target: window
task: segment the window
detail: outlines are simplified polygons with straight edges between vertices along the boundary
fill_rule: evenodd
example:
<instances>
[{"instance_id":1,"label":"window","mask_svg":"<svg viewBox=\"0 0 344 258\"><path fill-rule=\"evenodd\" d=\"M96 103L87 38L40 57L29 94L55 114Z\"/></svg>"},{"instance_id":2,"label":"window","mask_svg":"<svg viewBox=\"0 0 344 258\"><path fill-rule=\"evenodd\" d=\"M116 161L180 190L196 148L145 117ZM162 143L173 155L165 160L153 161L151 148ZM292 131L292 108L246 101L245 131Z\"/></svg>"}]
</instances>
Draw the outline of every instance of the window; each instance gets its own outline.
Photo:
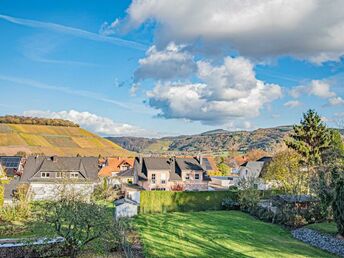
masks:
<instances>
[{"instance_id":1,"label":"window","mask_svg":"<svg viewBox=\"0 0 344 258\"><path fill-rule=\"evenodd\" d=\"M131 179L127 179L127 183L130 184L134 183L133 182L133 180Z\"/></svg>"},{"instance_id":2,"label":"window","mask_svg":"<svg viewBox=\"0 0 344 258\"><path fill-rule=\"evenodd\" d=\"M50 177L50 173L48 172L41 172L41 178L49 178Z\"/></svg>"},{"instance_id":3,"label":"window","mask_svg":"<svg viewBox=\"0 0 344 258\"><path fill-rule=\"evenodd\" d=\"M63 176L63 172L56 172L56 178L62 178Z\"/></svg>"},{"instance_id":4,"label":"window","mask_svg":"<svg viewBox=\"0 0 344 258\"><path fill-rule=\"evenodd\" d=\"M156 174L152 174L152 183L155 184L156 180Z\"/></svg>"},{"instance_id":5,"label":"window","mask_svg":"<svg viewBox=\"0 0 344 258\"><path fill-rule=\"evenodd\" d=\"M186 174L185 179L188 180L190 179L190 174Z\"/></svg>"},{"instance_id":6,"label":"window","mask_svg":"<svg viewBox=\"0 0 344 258\"><path fill-rule=\"evenodd\" d=\"M124 171L129 169L129 165L125 164L126 165L121 165L120 167L120 171Z\"/></svg>"},{"instance_id":7,"label":"window","mask_svg":"<svg viewBox=\"0 0 344 258\"><path fill-rule=\"evenodd\" d=\"M75 178L73 179L78 178L79 174L78 172L73 172L70 174L70 178Z\"/></svg>"},{"instance_id":8,"label":"window","mask_svg":"<svg viewBox=\"0 0 344 258\"><path fill-rule=\"evenodd\" d=\"M195 174L195 178L197 181L200 177L200 175L199 174Z\"/></svg>"}]
</instances>

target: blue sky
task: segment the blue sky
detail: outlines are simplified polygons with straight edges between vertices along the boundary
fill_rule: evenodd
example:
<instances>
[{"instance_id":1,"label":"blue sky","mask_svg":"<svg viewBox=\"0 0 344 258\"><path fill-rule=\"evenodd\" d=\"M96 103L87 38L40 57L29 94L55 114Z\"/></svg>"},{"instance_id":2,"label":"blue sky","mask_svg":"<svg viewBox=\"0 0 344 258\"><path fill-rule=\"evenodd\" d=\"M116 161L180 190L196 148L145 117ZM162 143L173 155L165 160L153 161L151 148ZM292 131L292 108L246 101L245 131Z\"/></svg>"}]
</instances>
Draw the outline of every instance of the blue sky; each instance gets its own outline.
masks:
<instances>
[{"instance_id":1,"label":"blue sky","mask_svg":"<svg viewBox=\"0 0 344 258\"><path fill-rule=\"evenodd\" d=\"M0 115L10 114L55 117L70 119L91 130L102 135L128 135L157 137L166 135L193 134L218 128L233 130L244 129L251 130L256 128L292 124L299 121L303 112L310 108L316 109L331 127L344 116L344 90L343 86L344 60L344 39L340 28L344 28L344 8L341 1L333 1L332 5L323 6L316 0L300 4L296 1L286 1L283 7L268 1L253 1L249 7L237 1L133 1L66 1L62 0L30 1L2 0L0 7L0 93ZM323 22L331 18L331 23Z\"/></svg>"}]
</instances>

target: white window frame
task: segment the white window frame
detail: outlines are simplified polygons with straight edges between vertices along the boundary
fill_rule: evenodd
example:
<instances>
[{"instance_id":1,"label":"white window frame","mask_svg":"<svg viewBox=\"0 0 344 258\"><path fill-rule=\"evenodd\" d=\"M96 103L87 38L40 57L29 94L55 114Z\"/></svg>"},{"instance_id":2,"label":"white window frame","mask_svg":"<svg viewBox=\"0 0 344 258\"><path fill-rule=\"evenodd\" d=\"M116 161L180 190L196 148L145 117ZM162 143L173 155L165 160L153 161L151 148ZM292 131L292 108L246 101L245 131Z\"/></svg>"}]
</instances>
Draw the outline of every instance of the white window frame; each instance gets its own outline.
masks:
<instances>
[{"instance_id":1,"label":"white window frame","mask_svg":"<svg viewBox=\"0 0 344 258\"><path fill-rule=\"evenodd\" d=\"M199 180L200 178L200 174L196 173L198 174L195 174L195 180ZM198 178L197 179L197 177L198 177Z\"/></svg>"},{"instance_id":2,"label":"white window frame","mask_svg":"<svg viewBox=\"0 0 344 258\"><path fill-rule=\"evenodd\" d=\"M190 179L190 174L188 172L185 176L185 179L188 180Z\"/></svg>"},{"instance_id":3,"label":"white window frame","mask_svg":"<svg viewBox=\"0 0 344 258\"><path fill-rule=\"evenodd\" d=\"M79 178L79 173L77 172L71 172L70 175L71 180L72 179L76 179Z\"/></svg>"},{"instance_id":4,"label":"white window frame","mask_svg":"<svg viewBox=\"0 0 344 258\"><path fill-rule=\"evenodd\" d=\"M152 173L151 178L152 184L155 184L156 182L156 174L154 173Z\"/></svg>"},{"instance_id":5,"label":"white window frame","mask_svg":"<svg viewBox=\"0 0 344 258\"><path fill-rule=\"evenodd\" d=\"M41 178L50 178L50 173L48 172L41 172Z\"/></svg>"}]
</instances>

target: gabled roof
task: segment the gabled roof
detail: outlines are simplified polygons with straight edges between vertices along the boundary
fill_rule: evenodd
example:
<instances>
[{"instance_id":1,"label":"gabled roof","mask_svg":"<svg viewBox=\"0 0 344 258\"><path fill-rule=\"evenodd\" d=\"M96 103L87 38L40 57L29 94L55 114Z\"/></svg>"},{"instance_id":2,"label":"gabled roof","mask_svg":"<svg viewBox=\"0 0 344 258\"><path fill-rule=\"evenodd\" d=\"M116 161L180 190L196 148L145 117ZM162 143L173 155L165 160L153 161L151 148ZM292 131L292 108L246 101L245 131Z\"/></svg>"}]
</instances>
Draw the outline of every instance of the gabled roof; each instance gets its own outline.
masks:
<instances>
[{"instance_id":1,"label":"gabled roof","mask_svg":"<svg viewBox=\"0 0 344 258\"><path fill-rule=\"evenodd\" d=\"M268 156L264 156L262 157L256 161L269 162L272 160L272 159L273 158Z\"/></svg>"},{"instance_id":2,"label":"gabled roof","mask_svg":"<svg viewBox=\"0 0 344 258\"><path fill-rule=\"evenodd\" d=\"M147 171L151 170L156 171L166 171L170 174L169 181L177 181L181 180L181 172L187 170L199 171L205 173L205 169L202 167L197 158L187 157L175 157L171 158L163 157L142 157L142 164L140 163L140 159L136 158L134 169L136 171L139 180L147 180Z\"/></svg>"},{"instance_id":3,"label":"gabled roof","mask_svg":"<svg viewBox=\"0 0 344 258\"><path fill-rule=\"evenodd\" d=\"M120 166L125 163L132 167L134 166L134 158L127 158L117 157L107 158L106 164L99 172L99 176L105 177L106 176L112 176L113 171L114 172L116 173L120 172Z\"/></svg>"},{"instance_id":4,"label":"gabled roof","mask_svg":"<svg viewBox=\"0 0 344 258\"><path fill-rule=\"evenodd\" d=\"M144 158L143 158L145 166L148 170L168 170L170 169L170 165L169 158L161 157L146 157Z\"/></svg>"},{"instance_id":5,"label":"gabled roof","mask_svg":"<svg viewBox=\"0 0 344 258\"><path fill-rule=\"evenodd\" d=\"M115 205L118 206L122 205L126 203L137 206L139 205L138 203L132 200L125 198L123 198L115 201Z\"/></svg>"},{"instance_id":6,"label":"gabled roof","mask_svg":"<svg viewBox=\"0 0 344 258\"><path fill-rule=\"evenodd\" d=\"M203 168L199 162L196 158L176 158L176 162L178 166L181 170L196 170L201 171L205 170Z\"/></svg>"},{"instance_id":7,"label":"gabled roof","mask_svg":"<svg viewBox=\"0 0 344 258\"><path fill-rule=\"evenodd\" d=\"M85 179L93 181L98 179L98 158L94 157L61 157L53 156L55 157L41 156L30 156L27 160L24 168L24 172L20 180L24 182L31 181L35 176L35 175L41 172L62 172L66 173L73 172L79 172ZM36 180L40 180L37 177Z\"/></svg>"},{"instance_id":8,"label":"gabled roof","mask_svg":"<svg viewBox=\"0 0 344 258\"><path fill-rule=\"evenodd\" d=\"M128 169L124 171L119 172L117 176L120 177L133 177L134 175L134 170L135 169L132 168Z\"/></svg>"}]
</instances>

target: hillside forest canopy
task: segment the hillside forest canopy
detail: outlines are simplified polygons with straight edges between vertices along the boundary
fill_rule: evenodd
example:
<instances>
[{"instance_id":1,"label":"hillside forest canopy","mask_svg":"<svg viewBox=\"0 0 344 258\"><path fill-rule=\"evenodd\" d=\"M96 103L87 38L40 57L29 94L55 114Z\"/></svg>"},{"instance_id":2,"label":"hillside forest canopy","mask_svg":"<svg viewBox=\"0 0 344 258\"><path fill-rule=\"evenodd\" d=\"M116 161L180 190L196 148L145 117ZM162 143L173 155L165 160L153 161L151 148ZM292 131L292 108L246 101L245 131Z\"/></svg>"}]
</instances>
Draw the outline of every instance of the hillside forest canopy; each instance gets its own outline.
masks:
<instances>
[{"instance_id":1,"label":"hillside forest canopy","mask_svg":"<svg viewBox=\"0 0 344 258\"><path fill-rule=\"evenodd\" d=\"M61 119L41 118L33 117L19 116L8 115L4 116L0 116L0 124L18 124L39 125L58 126L73 127L79 127L79 125L68 120Z\"/></svg>"}]
</instances>

